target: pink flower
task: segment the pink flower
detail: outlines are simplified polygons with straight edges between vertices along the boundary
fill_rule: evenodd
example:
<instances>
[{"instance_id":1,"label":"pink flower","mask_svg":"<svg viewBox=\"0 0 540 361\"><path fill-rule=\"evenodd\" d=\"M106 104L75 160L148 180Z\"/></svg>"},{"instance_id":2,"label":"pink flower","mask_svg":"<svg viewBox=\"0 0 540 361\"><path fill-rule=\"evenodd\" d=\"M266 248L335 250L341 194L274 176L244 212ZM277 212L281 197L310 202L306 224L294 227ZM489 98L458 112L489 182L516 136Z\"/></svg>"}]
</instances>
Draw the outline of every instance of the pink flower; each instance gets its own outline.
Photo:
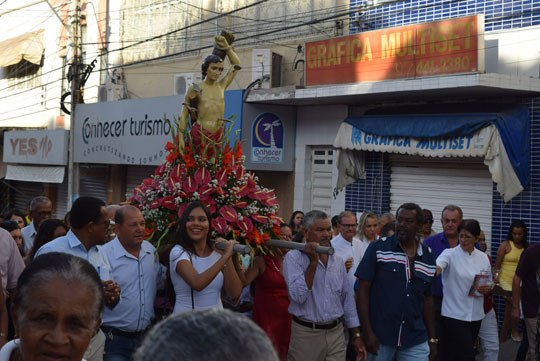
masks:
<instances>
[{"instance_id":1,"label":"pink flower","mask_svg":"<svg viewBox=\"0 0 540 361\"><path fill-rule=\"evenodd\" d=\"M160 176L164 174L167 163L165 162L164 162L157 168L156 169L154 174Z\"/></svg>"},{"instance_id":2,"label":"pink flower","mask_svg":"<svg viewBox=\"0 0 540 361\"><path fill-rule=\"evenodd\" d=\"M174 167L171 171L170 175L173 177L181 180L185 174L185 168L183 168L179 163L178 165Z\"/></svg>"},{"instance_id":3,"label":"pink flower","mask_svg":"<svg viewBox=\"0 0 540 361\"><path fill-rule=\"evenodd\" d=\"M155 209L159 207L161 205L159 200L154 200L156 201L151 202L149 206L150 209Z\"/></svg>"},{"instance_id":4,"label":"pink flower","mask_svg":"<svg viewBox=\"0 0 540 361\"><path fill-rule=\"evenodd\" d=\"M253 174L250 173L247 180L247 186L250 188L255 188L256 186L256 185L253 178Z\"/></svg>"},{"instance_id":5,"label":"pink flower","mask_svg":"<svg viewBox=\"0 0 540 361\"><path fill-rule=\"evenodd\" d=\"M239 208L243 209L247 207L247 202L243 201L237 201L234 205L235 208Z\"/></svg>"},{"instance_id":6,"label":"pink flower","mask_svg":"<svg viewBox=\"0 0 540 361\"><path fill-rule=\"evenodd\" d=\"M268 198L267 193L264 192L260 190L256 190L254 191L249 193L248 196L249 198L259 200L263 200L267 198Z\"/></svg>"},{"instance_id":7,"label":"pink flower","mask_svg":"<svg viewBox=\"0 0 540 361\"><path fill-rule=\"evenodd\" d=\"M207 169L205 168L199 168L195 173L195 177L194 175L196 182L200 185L208 185L211 180L211 176Z\"/></svg>"},{"instance_id":8,"label":"pink flower","mask_svg":"<svg viewBox=\"0 0 540 361\"><path fill-rule=\"evenodd\" d=\"M233 207L229 206L224 206L220 208L219 212L222 217L229 222L233 222L237 221L238 217L238 215L236 211Z\"/></svg>"},{"instance_id":9,"label":"pink flower","mask_svg":"<svg viewBox=\"0 0 540 361\"><path fill-rule=\"evenodd\" d=\"M182 190L187 193L193 193L197 191L198 187L196 182L193 177L190 176L186 178L182 185Z\"/></svg>"},{"instance_id":10,"label":"pink flower","mask_svg":"<svg viewBox=\"0 0 540 361\"><path fill-rule=\"evenodd\" d=\"M227 171L225 168L222 168L216 173L215 178L218 182L219 187L220 186L224 186L226 184L228 176Z\"/></svg>"},{"instance_id":11,"label":"pink flower","mask_svg":"<svg viewBox=\"0 0 540 361\"><path fill-rule=\"evenodd\" d=\"M273 207L271 206L275 206L279 204L276 199L277 198L273 197L272 198L261 200L261 203L266 206Z\"/></svg>"},{"instance_id":12,"label":"pink flower","mask_svg":"<svg viewBox=\"0 0 540 361\"><path fill-rule=\"evenodd\" d=\"M228 230L228 225L226 220L222 217L217 217L212 220L212 225L213 229L217 232L221 234L225 234Z\"/></svg>"},{"instance_id":13,"label":"pink flower","mask_svg":"<svg viewBox=\"0 0 540 361\"><path fill-rule=\"evenodd\" d=\"M253 227L253 224L249 217L242 217L244 218L240 221L239 219L236 223L240 229L244 232L248 233L252 231Z\"/></svg>"},{"instance_id":14,"label":"pink flower","mask_svg":"<svg viewBox=\"0 0 540 361\"><path fill-rule=\"evenodd\" d=\"M214 190L211 186L207 185L203 185L203 186L199 188L198 192L200 196L201 199L208 197L212 194Z\"/></svg>"},{"instance_id":15,"label":"pink flower","mask_svg":"<svg viewBox=\"0 0 540 361\"><path fill-rule=\"evenodd\" d=\"M237 166L236 169L236 178L239 180L243 178L245 174L245 168L242 166Z\"/></svg>"},{"instance_id":16,"label":"pink flower","mask_svg":"<svg viewBox=\"0 0 540 361\"><path fill-rule=\"evenodd\" d=\"M161 198L158 200L162 206L168 209L172 210L176 209L175 200L176 199L172 196L166 196L162 198Z\"/></svg>"},{"instance_id":17,"label":"pink flower","mask_svg":"<svg viewBox=\"0 0 540 361\"><path fill-rule=\"evenodd\" d=\"M267 218L261 215L257 212L256 212L252 214L251 213L251 218L252 218L256 221L260 223L265 223L267 222Z\"/></svg>"},{"instance_id":18,"label":"pink flower","mask_svg":"<svg viewBox=\"0 0 540 361\"><path fill-rule=\"evenodd\" d=\"M212 215L216 213L217 209L217 204L215 200L211 197L206 197L205 199L201 198L201 200L204 204L209 210L209 211Z\"/></svg>"},{"instance_id":19,"label":"pink flower","mask_svg":"<svg viewBox=\"0 0 540 361\"><path fill-rule=\"evenodd\" d=\"M217 194L221 196L224 196L225 195L225 191L220 187L219 186L215 188L217 189L215 189Z\"/></svg>"}]
</instances>

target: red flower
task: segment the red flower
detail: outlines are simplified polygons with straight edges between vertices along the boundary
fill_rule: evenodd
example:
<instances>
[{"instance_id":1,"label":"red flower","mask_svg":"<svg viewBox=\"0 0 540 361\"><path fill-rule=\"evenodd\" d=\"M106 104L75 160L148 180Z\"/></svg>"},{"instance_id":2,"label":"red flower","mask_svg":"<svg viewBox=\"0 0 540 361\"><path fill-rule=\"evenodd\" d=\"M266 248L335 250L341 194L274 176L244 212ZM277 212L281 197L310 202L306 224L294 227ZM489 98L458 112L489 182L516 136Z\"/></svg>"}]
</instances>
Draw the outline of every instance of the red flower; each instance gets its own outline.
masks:
<instances>
[{"instance_id":1,"label":"red flower","mask_svg":"<svg viewBox=\"0 0 540 361\"><path fill-rule=\"evenodd\" d=\"M215 179L219 182L218 183L219 186L222 186L226 185L228 173L227 175L227 169L223 168L216 173Z\"/></svg>"},{"instance_id":2,"label":"red flower","mask_svg":"<svg viewBox=\"0 0 540 361\"><path fill-rule=\"evenodd\" d=\"M217 217L212 220L212 225L213 229L217 232L221 234L225 234L228 230L228 225L226 220L222 217Z\"/></svg>"},{"instance_id":3,"label":"red flower","mask_svg":"<svg viewBox=\"0 0 540 361\"><path fill-rule=\"evenodd\" d=\"M235 155L236 161L238 162L242 156L242 149L241 144L239 141L236 146L236 150Z\"/></svg>"},{"instance_id":4,"label":"red flower","mask_svg":"<svg viewBox=\"0 0 540 361\"><path fill-rule=\"evenodd\" d=\"M176 199L172 196L166 196L164 197L159 199L160 204L164 207L172 210L176 209L175 200Z\"/></svg>"},{"instance_id":5,"label":"red flower","mask_svg":"<svg viewBox=\"0 0 540 361\"><path fill-rule=\"evenodd\" d=\"M193 177L190 176L186 178L182 185L182 190L188 193L193 193L197 191L197 184Z\"/></svg>"},{"instance_id":6,"label":"red flower","mask_svg":"<svg viewBox=\"0 0 540 361\"><path fill-rule=\"evenodd\" d=\"M234 222L238 220L238 215L236 211L233 207L229 206L224 206L220 208L219 212L222 217L229 222Z\"/></svg>"},{"instance_id":7,"label":"red flower","mask_svg":"<svg viewBox=\"0 0 540 361\"><path fill-rule=\"evenodd\" d=\"M241 230L247 233L253 230L253 224L249 217L243 217L243 219L242 220L238 220L236 223Z\"/></svg>"},{"instance_id":8,"label":"red flower","mask_svg":"<svg viewBox=\"0 0 540 361\"><path fill-rule=\"evenodd\" d=\"M200 185L205 185L209 184L211 180L211 176L207 169L205 168L199 168L195 173L194 177L195 177L196 182Z\"/></svg>"},{"instance_id":9,"label":"red flower","mask_svg":"<svg viewBox=\"0 0 540 361\"><path fill-rule=\"evenodd\" d=\"M178 211L178 218L180 219L182 216L185 209L186 209L188 205L187 203L183 203L179 206Z\"/></svg>"},{"instance_id":10,"label":"red flower","mask_svg":"<svg viewBox=\"0 0 540 361\"><path fill-rule=\"evenodd\" d=\"M252 218L256 221L263 224L267 222L267 218L261 215L257 212L251 214L251 218Z\"/></svg>"}]
</instances>

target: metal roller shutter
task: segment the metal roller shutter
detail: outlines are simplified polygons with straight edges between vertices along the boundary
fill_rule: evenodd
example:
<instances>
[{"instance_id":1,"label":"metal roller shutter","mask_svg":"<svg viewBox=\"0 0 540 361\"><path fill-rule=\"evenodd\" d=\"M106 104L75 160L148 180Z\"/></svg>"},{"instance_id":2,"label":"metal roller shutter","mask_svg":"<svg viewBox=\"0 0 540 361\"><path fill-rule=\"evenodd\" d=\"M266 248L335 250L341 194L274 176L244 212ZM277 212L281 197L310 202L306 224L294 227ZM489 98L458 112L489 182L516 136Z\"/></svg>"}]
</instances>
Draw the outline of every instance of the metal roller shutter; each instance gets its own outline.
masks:
<instances>
[{"instance_id":1,"label":"metal roller shutter","mask_svg":"<svg viewBox=\"0 0 540 361\"><path fill-rule=\"evenodd\" d=\"M125 194L126 200L132 197L134 188L142 183L143 179L150 178L151 175L153 175L157 167L155 166L127 166L126 183L126 196Z\"/></svg>"},{"instance_id":2,"label":"metal roller shutter","mask_svg":"<svg viewBox=\"0 0 540 361\"><path fill-rule=\"evenodd\" d=\"M406 202L414 202L432 211L435 219L433 229L437 232L442 232L442 227L440 221L441 212L445 205L453 204L462 208L465 219L477 219L488 240L488 250L491 250L492 191L493 187L491 176L487 167L478 158L463 158L447 159L390 155L391 169L390 203L393 214L400 205Z\"/></svg>"},{"instance_id":3,"label":"metal roller shutter","mask_svg":"<svg viewBox=\"0 0 540 361\"><path fill-rule=\"evenodd\" d=\"M68 182L68 178L67 174L64 178L63 183L57 185L56 209L56 218L63 220L68 210L67 194Z\"/></svg>"},{"instance_id":4,"label":"metal roller shutter","mask_svg":"<svg viewBox=\"0 0 540 361\"><path fill-rule=\"evenodd\" d=\"M36 196L41 196L45 194L45 183L37 182L9 181L10 185L14 187L10 191L13 197L14 208L26 213L27 204Z\"/></svg>"},{"instance_id":5,"label":"metal roller shutter","mask_svg":"<svg viewBox=\"0 0 540 361\"><path fill-rule=\"evenodd\" d=\"M98 198L107 203L108 197L108 190L109 170L109 166L93 166L81 165L79 169L80 177L79 192L80 196L90 196Z\"/></svg>"}]
</instances>

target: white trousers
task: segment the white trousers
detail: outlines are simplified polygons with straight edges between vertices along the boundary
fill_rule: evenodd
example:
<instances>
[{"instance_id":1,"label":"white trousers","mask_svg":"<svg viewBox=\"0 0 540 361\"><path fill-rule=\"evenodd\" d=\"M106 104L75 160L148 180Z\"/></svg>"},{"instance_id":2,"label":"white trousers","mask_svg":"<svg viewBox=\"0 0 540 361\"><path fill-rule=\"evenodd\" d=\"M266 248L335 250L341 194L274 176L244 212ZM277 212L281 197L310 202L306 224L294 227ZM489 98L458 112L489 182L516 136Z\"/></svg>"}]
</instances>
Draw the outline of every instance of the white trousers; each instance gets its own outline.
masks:
<instances>
[{"instance_id":1,"label":"white trousers","mask_svg":"<svg viewBox=\"0 0 540 361\"><path fill-rule=\"evenodd\" d=\"M480 341L483 352L483 361L498 361L499 345L499 337L498 332L496 315L493 308L485 315L485 316L481 323L479 334Z\"/></svg>"}]
</instances>

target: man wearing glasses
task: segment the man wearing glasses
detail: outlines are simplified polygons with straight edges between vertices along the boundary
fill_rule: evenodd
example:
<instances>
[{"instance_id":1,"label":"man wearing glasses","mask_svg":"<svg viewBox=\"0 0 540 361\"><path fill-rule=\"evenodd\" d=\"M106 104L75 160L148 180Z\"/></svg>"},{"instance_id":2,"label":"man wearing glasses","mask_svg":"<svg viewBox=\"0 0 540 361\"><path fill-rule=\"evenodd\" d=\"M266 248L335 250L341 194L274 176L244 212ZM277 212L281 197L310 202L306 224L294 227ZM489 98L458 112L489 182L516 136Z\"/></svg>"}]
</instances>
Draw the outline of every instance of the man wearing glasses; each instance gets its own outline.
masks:
<instances>
[{"instance_id":1,"label":"man wearing glasses","mask_svg":"<svg viewBox=\"0 0 540 361\"><path fill-rule=\"evenodd\" d=\"M104 202L94 197L80 197L73 204L69 218L72 229L65 236L57 238L39 248L34 257L38 257L43 254L53 252L59 252L71 254L89 261L96 269L102 281L105 293L105 304L110 308L115 307L120 298L120 289L117 283L112 280L111 266L105 253L101 247L105 241L110 222ZM105 343L105 334L100 331L93 336L89 347L83 358L89 361L103 361L103 351Z\"/></svg>"},{"instance_id":2,"label":"man wearing glasses","mask_svg":"<svg viewBox=\"0 0 540 361\"><path fill-rule=\"evenodd\" d=\"M355 237L357 230L357 223L356 216L351 211L343 211L338 216L337 226L339 234L331 240L331 244L335 251L335 254L344 260L346 269L351 288L352 290L356 281L356 277L354 273L360 262L367 247L368 246Z\"/></svg>"}]
</instances>

